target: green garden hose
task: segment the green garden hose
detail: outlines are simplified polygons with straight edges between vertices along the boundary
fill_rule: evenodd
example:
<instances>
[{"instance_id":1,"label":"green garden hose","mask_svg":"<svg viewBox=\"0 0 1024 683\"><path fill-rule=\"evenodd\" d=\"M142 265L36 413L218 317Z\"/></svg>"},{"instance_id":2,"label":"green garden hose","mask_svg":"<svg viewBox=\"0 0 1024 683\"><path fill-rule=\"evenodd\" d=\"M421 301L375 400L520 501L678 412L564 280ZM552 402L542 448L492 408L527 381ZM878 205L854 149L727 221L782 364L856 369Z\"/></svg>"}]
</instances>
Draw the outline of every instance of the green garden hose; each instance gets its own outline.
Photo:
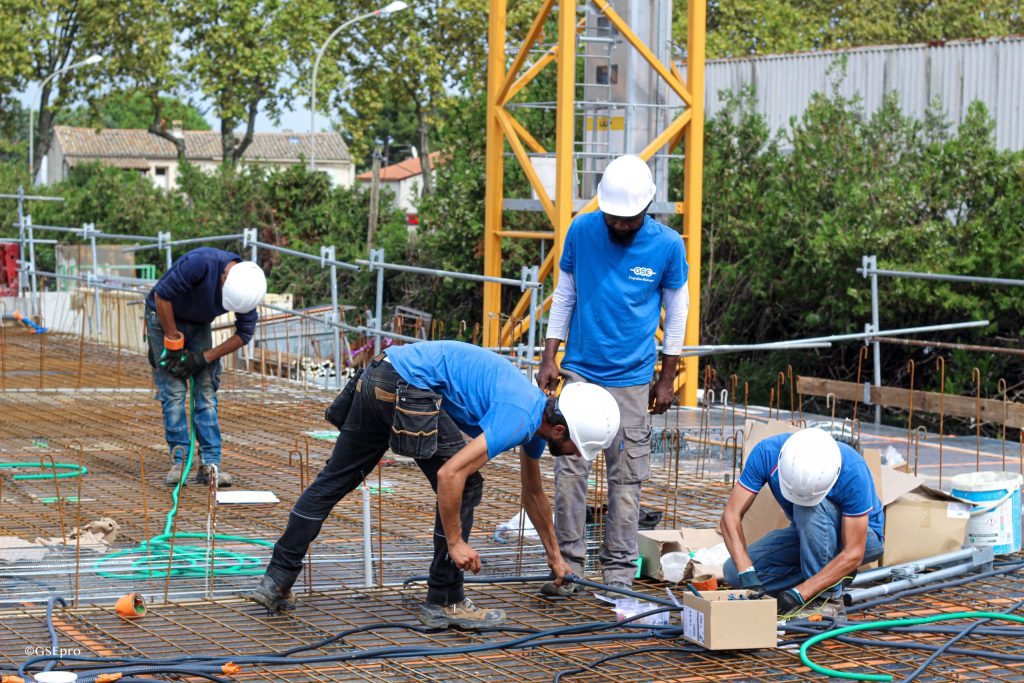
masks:
<instances>
[{"instance_id":1,"label":"green garden hose","mask_svg":"<svg viewBox=\"0 0 1024 683\"><path fill-rule=\"evenodd\" d=\"M211 558L207 548L191 546L176 546L171 554L172 540L189 539L210 539L208 534L178 532L172 533L175 517L178 511L180 489L184 481L183 477L172 491L172 506L167 514L163 533L139 544L134 548L109 554L96 561L93 566L99 575L105 578L127 580L154 578L162 578L168 575L191 578L204 578L213 573L217 575L259 575L263 573L261 559L252 556L216 548L211 570ZM184 473L190 471L195 451L194 411L195 407L195 381L189 380L190 438L187 457L183 467ZM267 541L238 536L217 534L212 537L218 541L249 544L272 548L274 544ZM102 571L103 566L110 562L135 557L132 561L130 570L116 571Z\"/></svg>"},{"instance_id":2,"label":"green garden hose","mask_svg":"<svg viewBox=\"0 0 1024 683\"><path fill-rule=\"evenodd\" d=\"M69 472L55 473L51 471L42 473L30 474L17 474L13 476L13 480L17 481L28 480L37 480L62 479L78 477L87 473L87 469L83 466L80 468L78 464L33 462L23 463L12 462L10 463L0 463L0 469L10 469L35 467L42 468L74 470Z\"/></svg>"},{"instance_id":3,"label":"green garden hose","mask_svg":"<svg viewBox=\"0 0 1024 683\"><path fill-rule=\"evenodd\" d=\"M852 673L825 668L812 662L807 653L810 647L822 641L856 631L875 630L904 626L910 626L962 619L988 619L1003 620L1024 623L1024 617L996 612L978 611L974 612L961 612L936 615L928 617L899 619L860 623L832 630L813 636L802 644L799 652L802 662L816 672L828 676L850 680L891 682L895 679L892 675L880 674Z\"/></svg>"}]
</instances>

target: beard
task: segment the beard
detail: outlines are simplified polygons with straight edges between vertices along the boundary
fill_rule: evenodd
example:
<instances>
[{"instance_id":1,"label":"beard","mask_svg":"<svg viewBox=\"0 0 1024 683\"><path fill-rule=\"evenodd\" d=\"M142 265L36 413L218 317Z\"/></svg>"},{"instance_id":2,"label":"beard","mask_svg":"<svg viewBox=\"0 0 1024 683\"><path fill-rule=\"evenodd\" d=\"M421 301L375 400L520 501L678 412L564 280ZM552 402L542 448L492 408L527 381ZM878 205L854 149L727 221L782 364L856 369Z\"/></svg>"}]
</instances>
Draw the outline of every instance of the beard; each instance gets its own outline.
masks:
<instances>
[{"instance_id":1,"label":"beard","mask_svg":"<svg viewBox=\"0 0 1024 683\"><path fill-rule=\"evenodd\" d=\"M622 246L630 246L633 242L640 229L630 231L625 233L619 232L610 227L606 226L609 238L613 243Z\"/></svg>"},{"instance_id":2,"label":"beard","mask_svg":"<svg viewBox=\"0 0 1024 683\"><path fill-rule=\"evenodd\" d=\"M564 456L569 453L563 447L563 442L558 442L551 439L546 440L546 441L550 454L555 457Z\"/></svg>"}]
</instances>

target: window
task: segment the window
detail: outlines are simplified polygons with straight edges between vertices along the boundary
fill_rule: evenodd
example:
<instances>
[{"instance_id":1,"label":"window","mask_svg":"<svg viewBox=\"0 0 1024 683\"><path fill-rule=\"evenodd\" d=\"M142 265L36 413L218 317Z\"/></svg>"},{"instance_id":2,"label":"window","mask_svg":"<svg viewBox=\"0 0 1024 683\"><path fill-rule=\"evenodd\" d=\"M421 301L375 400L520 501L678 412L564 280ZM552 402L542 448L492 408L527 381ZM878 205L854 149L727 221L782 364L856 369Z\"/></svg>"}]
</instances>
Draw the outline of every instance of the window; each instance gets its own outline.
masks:
<instances>
[{"instance_id":1,"label":"window","mask_svg":"<svg viewBox=\"0 0 1024 683\"><path fill-rule=\"evenodd\" d=\"M614 85L618 83L618 64L612 64L609 71L609 66L599 65L596 67L595 82L599 85Z\"/></svg>"}]
</instances>

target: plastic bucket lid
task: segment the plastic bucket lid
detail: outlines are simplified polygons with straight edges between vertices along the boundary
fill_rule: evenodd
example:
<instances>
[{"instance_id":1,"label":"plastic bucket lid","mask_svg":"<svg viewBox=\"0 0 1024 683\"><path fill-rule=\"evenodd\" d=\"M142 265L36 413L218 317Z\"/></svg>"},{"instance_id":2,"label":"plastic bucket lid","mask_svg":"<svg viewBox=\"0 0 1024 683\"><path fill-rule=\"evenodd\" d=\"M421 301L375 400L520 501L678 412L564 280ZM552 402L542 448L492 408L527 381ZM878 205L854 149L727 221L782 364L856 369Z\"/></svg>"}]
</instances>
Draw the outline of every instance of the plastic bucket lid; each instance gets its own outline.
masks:
<instances>
[{"instance_id":1,"label":"plastic bucket lid","mask_svg":"<svg viewBox=\"0 0 1024 683\"><path fill-rule=\"evenodd\" d=\"M41 672L33 675L33 680L39 683L74 683L78 678L77 673L66 671L50 671L48 672Z\"/></svg>"},{"instance_id":2,"label":"plastic bucket lid","mask_svg":"<svg viewBox=\"0 0 1024 683\"><path fill-rule=\"evenodd\" d=\"M952 489L967 492L982 492L1020 488L1024 480L1019 473L1005 472L981 471L955 475L952 479Z\"/></svg>"}]
</instances>

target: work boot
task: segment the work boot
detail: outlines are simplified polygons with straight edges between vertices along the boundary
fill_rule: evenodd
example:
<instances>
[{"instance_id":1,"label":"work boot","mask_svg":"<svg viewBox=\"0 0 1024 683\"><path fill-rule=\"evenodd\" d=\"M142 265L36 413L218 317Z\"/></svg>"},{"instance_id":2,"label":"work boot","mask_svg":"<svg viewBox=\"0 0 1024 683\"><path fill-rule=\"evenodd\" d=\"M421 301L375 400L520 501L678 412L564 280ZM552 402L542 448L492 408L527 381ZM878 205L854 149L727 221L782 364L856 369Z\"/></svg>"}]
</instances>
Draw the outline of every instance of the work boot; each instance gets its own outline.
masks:
<instances>
[{"instance_id":1,"label":"work boot","mask_svg":"<svg viewBox=\"0 0 1024 683\"><path fill-rule=\"evenodd\" d=\"M847 618L845 606L841 596L839 597L820 598L809 602L797 612L791 616L787 617L788 620L807 619L813 621L818 621L822 619L826 619L839 622L845 622Z\"/></svg>"},{"instance_id":2,"label":"work boot","mask_svg":"<svg viewBox=\"0 0 1024 683\"><path fill-rule=\"evenodd\" d=\"M560 586L555 585L554 581L550 581L543 584L540 589L541 594L548 597L571 597L582 592L584 588L579 584L566 581Z\"/></svg>"},{"instance_id":3,"label":"work boot","mask_svg":"<svg viewBox=\"0 0 1024 683\"><path fill-rule=\"evenodd\" d=\"M233 482L232 476L220 469L218 465L204 465L200 466L196 476L196 483L200 485L209 485L213 471L216 470L217 474L217 484L218 488L230 487Z\"/></svg>"},{"instance_id":4,"label":"work boot","mask_svg":"<svg viewBox=\"0 0 1024 683\"><path fill-rule=\"evenodd\" d=\"M428 603L423 604L420 608L419 618L422 623L430 628L457 628L469 630L500 626L506 619L505 611L498 609L487 609L476 607L469 598L465 598L462 602L447 606Z\"/></svg>"},{"instance_id":5,"label":"work boot","mask_svg":"<svg viewBox=\"0 0 1024 683\"><path fill-rule=\"evenodd\" d=\"M181 481L183 486L188 483L183 478L183 464L180 462L175 462L172 467L165 476L164 484L169 487L174 487L178 485L179 481Z\"/></svg>"},{"instance_id":6,"label":"work boot","mask_svg":"<svg viewBox=\"0 0 1024 683\"><path fill-rule=\"evenodd\" d=\"M837 597L831 597L827 599L821 604L811 611L817 614L820 614L822 618L838 621L846 621L846 612L845 605L841 596Z\"/></svg>"},{"instance_id":7,"label":"work boot","mask_svg":"<svg viewBox=\"0 0 1024 683\"><path fill-rule=\"evenodd\" d=\"M631 585L621 581L611 581L606 584L607 588L599 592L601 596L611 599L626 599L630 597L612 589L616 589L631 590Z\"/></svg>"},{"instance_id":8,"label":"work boot","mask_svg":"<svg viewBox=\"0 0 1024 683\"><path fill-rule=\"evenodd\" d=\"M263 606L272 613L278 613L293 610L296 605L295 596L291 589L283 589L268 575L264 575L256 588L251 591L240 593L241 597L252 600Z\"/></svg>"}]
</instances>

